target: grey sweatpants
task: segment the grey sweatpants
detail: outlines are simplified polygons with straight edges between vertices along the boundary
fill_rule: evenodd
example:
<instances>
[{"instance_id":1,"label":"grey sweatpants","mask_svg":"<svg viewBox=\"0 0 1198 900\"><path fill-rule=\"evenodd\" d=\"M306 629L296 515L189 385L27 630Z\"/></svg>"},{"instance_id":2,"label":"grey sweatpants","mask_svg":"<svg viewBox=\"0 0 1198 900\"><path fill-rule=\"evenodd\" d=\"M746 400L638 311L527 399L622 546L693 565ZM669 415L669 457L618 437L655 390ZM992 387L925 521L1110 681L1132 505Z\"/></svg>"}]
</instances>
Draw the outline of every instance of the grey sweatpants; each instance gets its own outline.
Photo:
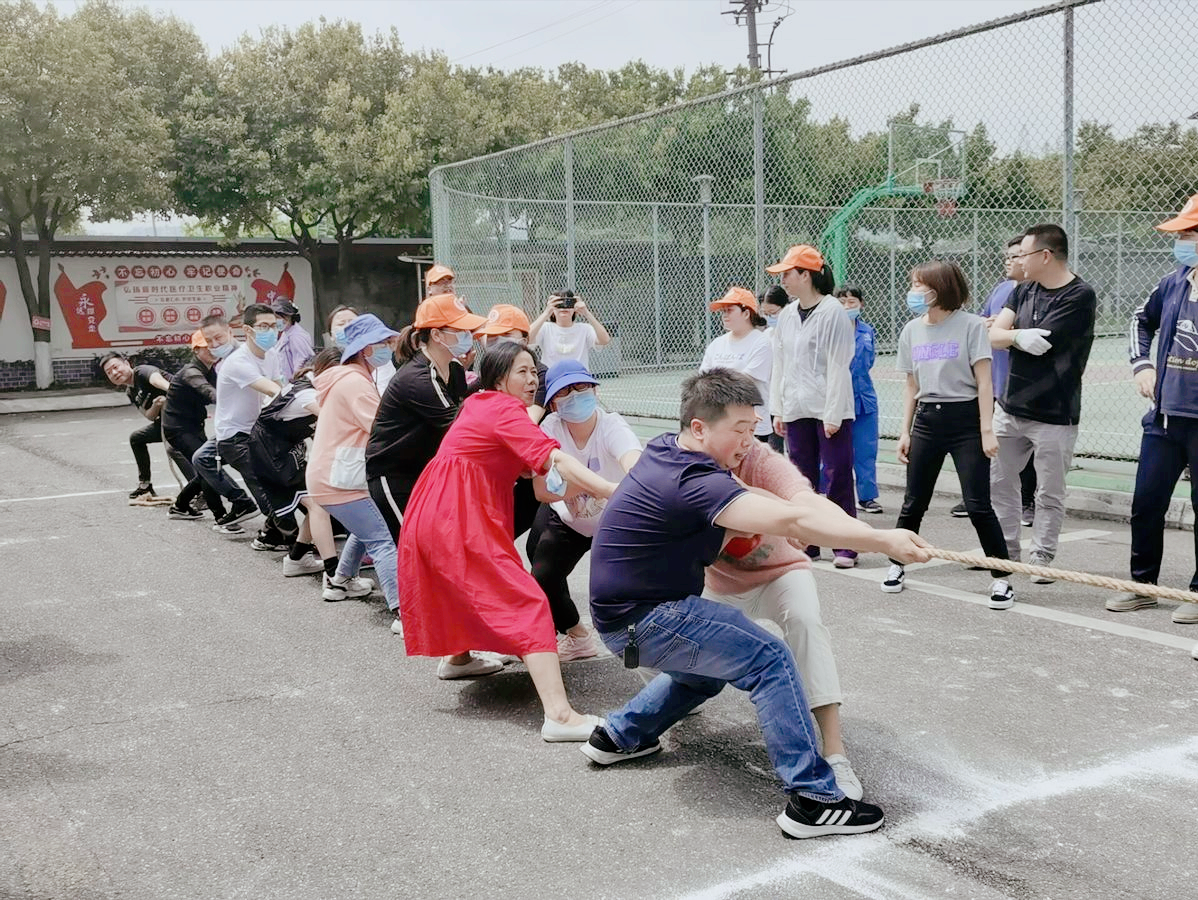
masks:
<instances>
[{"instance_id":1,"label":"grey sweatpants","mask_svg":"<svg viewBox=\"0 0 1198 900\"><path fill-rule=\"evenodd\" d=\"M1078 432L1077 426L1048 424L1008 414L996 403L993 420L993 425L999 448L997 458L991 461L991 503L1001 525L1011 561L1019 561L1022 501L1021 494L1020 473L1033 453L1037 482L1031 552L1051 559L1055 557L1064 517L1065 477L1070 466Z\"/></svg>"}]
</instances>

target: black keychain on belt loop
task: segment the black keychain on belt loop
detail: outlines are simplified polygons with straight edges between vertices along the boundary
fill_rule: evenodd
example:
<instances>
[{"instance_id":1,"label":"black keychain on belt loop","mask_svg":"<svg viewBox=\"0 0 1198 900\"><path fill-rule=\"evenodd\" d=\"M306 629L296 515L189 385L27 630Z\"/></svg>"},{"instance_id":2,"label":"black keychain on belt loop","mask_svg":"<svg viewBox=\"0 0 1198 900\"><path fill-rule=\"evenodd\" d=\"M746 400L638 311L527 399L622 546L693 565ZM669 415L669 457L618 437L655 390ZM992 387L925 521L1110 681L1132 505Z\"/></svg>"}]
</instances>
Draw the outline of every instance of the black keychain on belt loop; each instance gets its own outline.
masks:
<instances>
[{"instance_id":1,"label":"black keychain on belt loop","mask_svg":"<svg viewBox=\"0 0 1198 900\"><path fill-rule=\"evenodd\" d=\"M628 626L627 630L628 636L628 641L623 652L623 664L626 669L635 669L639 667L639 649L636 642L635 624Z\"/></svg>"}]
</instances>

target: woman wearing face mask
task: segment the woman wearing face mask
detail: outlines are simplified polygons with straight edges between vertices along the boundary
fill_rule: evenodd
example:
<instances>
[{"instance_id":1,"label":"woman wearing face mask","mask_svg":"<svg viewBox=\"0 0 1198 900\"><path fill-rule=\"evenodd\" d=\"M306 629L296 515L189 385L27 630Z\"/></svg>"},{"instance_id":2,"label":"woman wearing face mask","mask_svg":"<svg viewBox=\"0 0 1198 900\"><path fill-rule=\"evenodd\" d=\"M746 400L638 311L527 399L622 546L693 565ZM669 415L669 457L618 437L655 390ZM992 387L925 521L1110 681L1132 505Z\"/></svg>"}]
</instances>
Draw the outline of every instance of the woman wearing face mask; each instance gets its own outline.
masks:
<instances>
[{"instance_id":1,"label":"woman wearing face mask","mask_svg":"<svg viewBox=\"0 0 1198 900\"><path fill-rule=\"evenodd\" d=\"M326 343L326 346L334 346L344 350L345 342L345 327L360 314L352 306L342 305L335 308L328 317L328 334L331 339L331 343Z\"/></svg>"},{"instance_id":2,"label":"woman wearing face mask","mask_svg":"<svg viewBox=\"0 0 1198 900\"><path fill-rule=\"evenodd\" d=\"M878 501L876 466L879 433L878 418L878 399L871 375L871 370L876 358L876 333L874 328L862 318L863 294L859 287L848 285L837 289L836 296L855 325L855 352L850 366L855 406L855 418L853 426L853 462L859 510L873 514L885 512Z\"/></svg>"},{"instance_id":3,"label":"woman wearing face mask","mask_svg":"<svg viewBox=\"0 0 1198 900\"><path fill-rule=\"evenodd\" d=\"M764 318L768 328L774 328L777 324L779 315L782 309L790 303L790 299L782 285L772 285L758 295L759 312Z\"/></svg>"},{"instance_id":4,"label":"woman wearing face mask","mask_svg":"<svg viewBox=\"0 0 1198 900\"><path fill-rule=\"evenodd\" d=\"M906 373L903 422L897 450L899 461L907 465L906 489L898 525L918 533L946 455L951 454L969 515L986 556L1008 559L1006 541L990 501L990 460L997 455L998 445L992 425L994 401L990 370L992 353L985 320L962 309L969 297L968 284L959 266L951 261L933 260L914 268L906 304L916 317L905 326L899 338L898 369ZM1002 570L993 570L989 606L996 610L1013 606L1013 591ZM881 591L894 594L904 589L905 567L892 562Z\"/></svg>"},{"instance_id":5,"label":"woman wearing face mask","mask_svg":"<svg viewBox=\"0 0 1198 900\"><path fill-rule=\"evenodd\" d=\"M742 287L730 287L722 298L710 304L710 310L719 313L725 333L711 342L706 349L699 368L702 373L715 368L725 368L745 374L752 378L763 398L763 404L755 409L759 417L754 433L758 440L767 444L773 430L769 416L769 385L771 377L773 356L769 337L765 332L757 330L758 324L764 324L764 320L759 316L757 300L752 293Z\"/></svg>"},{"instance_id":6,"label":"woman wearing face mask","mask_svg":"<svg viewBox=\"0 0 1198 900\"><path fill-rule=\"evenodd\" d=\"M458 360L458 349L471 339L471 331L484 323L483 318L470 314L453 294L440 294L426 300L418 307L414 324L399 333L399 357L404 361L382 397L366 449L366 470L370 493L388 525L393 541L398 541L403 514L417 480L438 449L466 395L465 370Z\"/></svg>"},{"instance_id":7,"label":"woman wearing face mask","mask_svg":"<svg viewBox=\"0 0 1198 900\"><path fill-rule=\"evenodd\" d=\"M522 471L533 472L543 496L562 499L569 484L599 498L608 498L615 486L578 462L529 420L526 409L533 401L537 383L535 364L528 350L507 341L485 352L480 365L481 391L467 399L433 459L416 484L406 512L398 546L406 649L409 655L442 656L437 675L444 679L492 674L503 664L470 654L469 647L523 657L544 708L543 738L548 741L586 741L601 719L578 714L570 705L562 682L554 625L545 594L525 569L512 540L512 484Z\"/></svg>"},{"instance_id":8,"label":"woman wearing face mask","mask_svg":"<svg viewBox=\"0 0 1198 900\"><path fill-rule=\"evenodd\" d=\"M558 635L558 656L563 662L596 656L597 650L592 632L582 623L570 593L567 579L590 546L606 501L583 492L571 492L563 500L541 506L529 534L527 550L533 576L548 598L551 612ZM556 363L549 371L550 413L541 424L542 430L560 444L562 451L612 483L619 482L641 456L641 443L621 416L599 409L596 392L597 380L577 361L567 360Z\"/></svg>"},{"instance_id":9,"label":"woman wearing face mask","mask_svg":"<svg viewBox=\"0 0 1198 900\"><path fill-rule=\"evenodd\" d=\"M319 413L306 475L307 494L351 533L338 561L326 560L322 597L329 602L368 595L372 589L371 581L357 577L364 553L370 552L389 608L398 612L395 546L383 516L368 493L365 463L365 450L380 401L370 371L392 356L388 342L398 334L368 313L354 319L347 325L340 365L329 368L313 379L319 401Z\"/></svg>"}]
</instances>

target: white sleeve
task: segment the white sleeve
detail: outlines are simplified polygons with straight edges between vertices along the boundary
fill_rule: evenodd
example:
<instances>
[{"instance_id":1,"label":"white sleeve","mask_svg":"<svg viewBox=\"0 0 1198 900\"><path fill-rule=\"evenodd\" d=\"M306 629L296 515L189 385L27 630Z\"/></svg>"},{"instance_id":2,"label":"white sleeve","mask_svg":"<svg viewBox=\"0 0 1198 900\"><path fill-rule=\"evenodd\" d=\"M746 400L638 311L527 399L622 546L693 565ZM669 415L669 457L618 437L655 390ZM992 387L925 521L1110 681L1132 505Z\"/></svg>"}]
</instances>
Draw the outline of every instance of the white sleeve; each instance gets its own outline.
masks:
<instances>
[{"instance_id":1,"label":"white sleeve","mask_svg":"<svg viewBox=\"0 0 1198 900\"><path fill-rule=\"evenodd\" d=\"M605 413L603 420L606 427L603 437L605 450L613 459L618 460L630 451L638 451L642 450L641 442L624 419L616 413Z\"/></svg>"},{"instance_id":2,"label":"white sleeve","mask_svg":"<svg viewBox=\"0 0 1198 900\"><path fill-rule=\"evenodd\" d=\"M773 353L770 340L763 334L754 347L747 356L743 372L748 375L756 381L769 385L771 381Z\"/></svg>"},{"instance_id":3,"label":"white sleeve","mask_svg":"<svg viewBox=\"0 0 1198 900\"><path fill-rule=\"evenodd\" d=\"M774 417L782 418L782 372L785 361L782 345L781 334L781 321L770 330L771 370L769 381L769 414Z\"/></svg>"},{"instance_id":4,"label":"white sleeve","mask_svg":"<svg viewBox=\"0 0 1198 900\"><path fill-rule=\"evenodd\" d=\"M711 341L705 349L702 360L698 369L699 372L705 372L713 368L712 358L713 354L712 352L715 341Z\"/></svg>"},{"instance_id":5,"label":"white sleeve","mask_svg":"<svg viewBox=\"0 0 1198 900\"><path fill-rule=\"evenodd\" d=\"M586 331L584 338L585 349L588 351L595 348L597 345L597 334L593 326L588 323L583 323L585 327Z\"/></svg>"},{"instance_id":6,"label":"white sleeve","mask_svg":"<svg viewBox=\"0 0 1198 900\"><path fill-rule=\"evenodd\" d=\"M855 348L854 324L846 314L838 313L825 316L823 344L827 349L827 365L826 378L827 392L822 420L825 424L838 426L845 420L854 418L854 405L851 374L851 363Z\"/></svg>"}]
</instances>

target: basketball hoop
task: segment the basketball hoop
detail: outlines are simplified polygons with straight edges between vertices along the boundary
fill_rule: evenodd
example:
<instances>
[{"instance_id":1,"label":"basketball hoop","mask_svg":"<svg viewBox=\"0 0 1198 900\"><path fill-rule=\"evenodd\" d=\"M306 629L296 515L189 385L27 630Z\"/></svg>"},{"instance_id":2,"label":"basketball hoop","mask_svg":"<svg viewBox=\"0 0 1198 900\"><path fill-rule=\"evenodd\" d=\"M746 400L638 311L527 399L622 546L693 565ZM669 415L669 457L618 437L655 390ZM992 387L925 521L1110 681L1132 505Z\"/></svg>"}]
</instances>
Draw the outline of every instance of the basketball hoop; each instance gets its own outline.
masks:
<instances>
[{"instance_id":1,"label":"basketball hoop","mask_svg":"<svg viewBox=\"0 0 1198 900\"><path fill-rule=\"evenodd\" d=\"M964 192L964 184L962 179L956 178L943 178L925 182L923 186L925 193L935 198L936 202L935 206L937 214L942 218L950 218L956 215L959 201Z\"/></svg>"}]
</instances>

